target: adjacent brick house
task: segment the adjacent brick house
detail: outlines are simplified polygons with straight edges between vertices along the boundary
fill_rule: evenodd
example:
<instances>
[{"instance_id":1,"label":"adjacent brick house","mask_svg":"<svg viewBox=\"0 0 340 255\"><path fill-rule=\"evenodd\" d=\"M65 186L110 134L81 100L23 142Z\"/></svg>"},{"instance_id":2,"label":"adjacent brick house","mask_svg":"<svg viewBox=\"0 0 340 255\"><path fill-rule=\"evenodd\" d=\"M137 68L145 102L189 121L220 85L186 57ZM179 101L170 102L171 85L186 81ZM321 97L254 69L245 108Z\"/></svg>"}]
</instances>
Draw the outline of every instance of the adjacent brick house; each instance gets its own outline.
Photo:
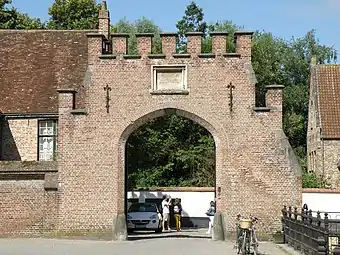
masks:
<instances>
[{"instance_id":1,"label":"adjacent brick house","mask_svg":"<svg viewBox=\"0 0 340 255\"><path fill-rule=\"evenodd\" d=\"M176 33L162 33L162 54L151 54L152 34L137 34L138 55L129 55L127 51L127 34L109 34L109 15L104 1L99 17L99 31L0 31L0 66L4 75L0 76L2 123L2 160L21 160L15 165L7 161L0 170L0 193L7 197L7 204L0 204L0 211L8 212L0 223L0 235L10 235L24 233L45 233L53 230L64 233L76 232L107 233L114 239L126 238L125 217L126 188L125 183L125 143L133 131L150 120L169 113L175 113L197 122L209 131L214 138L216 146L216 195L218 212L223 218L225 235L235 229L234 219L239 212L244 215L255 214L261 219L259 231L270 235L281 228L280 217L283 204L300 206L301 202L301 171L294 154L282 130L282 85L269 85L266 99L267 107L255 107L255 79L251 65L251 32L240 31L235 33L236 43L236 53L227 53L226 44L227 34L222 32L212 33L213 44L211 53L201 54L201 33L188 33L188 53L176 54ZM29 199L16 204L17 189L23 190ZM17 214L13 208L22 204L32 217ZM57 165L49 166L43 163L53 162L57 154ZM41 211L28 205L40 205ZM30 162L22 164L21 159ZM51 214L50 208L56 208Z\"/></svg>"},{"instance_id":2,"label":"adjacent brick house","mask_svg":"<svg viewBox=\"0 0 340 255\"><path fill-rule=\"evenodd\" d=\"M318 176L322 176L327 180L329 187L338 188L340 185L340 101L340 65L336 65L316 64L315 58L313 59L310 70L310 87L309 110L308 122L307 141L308 165L308 172L315 172Z\"/></svg>"}]
</instances>

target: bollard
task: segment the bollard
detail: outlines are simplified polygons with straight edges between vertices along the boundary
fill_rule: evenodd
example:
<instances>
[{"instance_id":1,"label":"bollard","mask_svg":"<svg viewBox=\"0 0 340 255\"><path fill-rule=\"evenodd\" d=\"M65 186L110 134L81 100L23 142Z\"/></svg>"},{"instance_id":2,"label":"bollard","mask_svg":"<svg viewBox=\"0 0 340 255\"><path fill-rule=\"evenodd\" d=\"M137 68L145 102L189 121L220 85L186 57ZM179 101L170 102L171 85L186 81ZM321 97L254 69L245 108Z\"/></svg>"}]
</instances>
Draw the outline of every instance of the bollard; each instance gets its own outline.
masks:
<instances>
[{"instance_id":1,"label":"bollard","mask_svg":"<svg viewBox=\"0 0 340 255\"><path fill-rule=\"evenodd\" d=\"M326 241L325 241L324 237L319 237L316 241L318 245L317 252L318 252L317 255L326 255L327 253L326 245Z\"/></svg>"},{"instance_id":2,"label":"bollard","mask_svg":"<svg viewBox=\"0 0 340 255\"><path fill-rule=\"evenodd\" d=\"M223 217L221 212L216 212L214 218L213 226L212 231L212 240L217 241L224 241L223 221L222 217Z\"/></svg>"},{"instance_id":3,"label":"bollard","mask_svg":"<svg viewBox=\"0 0 340 255\"><path fill-rule=\"evenodd\" d=\"M127 240L127 230L126 223L125 214L118 214L115 219L115 223L113 231L113 240L123 241Z\"/></svg>"},{"instance_id":4,"label":"bollard","mask_svg":"<svg viewBox=\"0 0 340 255\"><path fill-rule=\"evenodd\" d=\"M333 250L333 255L340 255L340 247L338 246L336 246Z\"/></svg>"}]
</instances>

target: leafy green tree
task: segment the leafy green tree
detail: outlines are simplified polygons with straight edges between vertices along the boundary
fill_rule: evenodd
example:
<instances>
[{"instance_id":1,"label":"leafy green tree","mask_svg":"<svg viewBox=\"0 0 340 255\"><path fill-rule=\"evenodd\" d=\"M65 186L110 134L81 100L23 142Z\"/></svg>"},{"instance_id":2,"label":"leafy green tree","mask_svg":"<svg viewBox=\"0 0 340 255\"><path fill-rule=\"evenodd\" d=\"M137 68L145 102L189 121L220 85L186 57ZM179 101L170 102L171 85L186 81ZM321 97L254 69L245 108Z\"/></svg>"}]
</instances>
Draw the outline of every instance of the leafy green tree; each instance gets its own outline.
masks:
<instances>
[{"instance_id":1,"label":"leafy green tree","mask_svg":"<svg viewBox=\"0 0 340 255\"><path fill-rule=\"evenodd\" d=\"M214 177L215 169L215 146L213 138L204 128L190 120L176 115L171 115L158 118L143 126L131 135L127 143L127 148L126 152L127 158L128 185L130 189L136 187L173 186L213 186L215 181Z\"/></svg>"},{"instance_id":2,"label":"leafy green tree","mask_svg":"<svg viewBox=\"0 0 340 255\"><path fill-rule=\"evenodd\" d=\"M130 36L128 43L128 53L131 54L137 54L137 43L135 34L138 33L153 33L154 35L152 49L152 53L162 53L161 42L160 34L162 30L149 19L143 17L133 22L129 22L126 18L120 19L116 24L112 25L112 29L111 31L115 33L128 33Z\"/></svg>"},{"instance_id":3,"label":"leafy green tree","mask_svg":"<svg viewBox=\"0 0 340 255\"><path fill-rule=\"evenodd\" d=\"M56 0L49 9L48 12L51 17L46 26L50 29L93 29L98 28L98 16L100 8L100 4L97 4L95 0Z\"/></svg>"},{"instance_id":4,"label":"leafy green tree","mask_svg":"<svg viewBox=\"0 0 340 255\"><path fill-rule=\"evenodd\" d=\"M33 18L29 17L27 14L21 13L14 7L10 8L5 5L9 5L13 2L10 0L0 0L0 29L39 29L44 28L44 24L39 20L41 19Z\"/></svg>"},{"instance_id":5,"label":"leafy green tree","mask_svg":"<svg viewBox=\"0 0 340 255\"><path fill-rule=\"evenodd\" d=\"M186 50L186 41L185 33L190 32L201 32L203 33L203 37L205 37L208 30L208 26L206 22L204 20L204 16L203 9L198 6L193 0L187 7L185 11L185 14L182 18L182 19L177 22L176 26L178 30L179 37L178 46L178 51L181 52L185 52ZM203 43L203 49L206 47Z\"/></svg>"},{"instance_id":6,"label":"leafy green tree","mask_svg":"<svg viewBox=\"0 0 340 255\"><path fill-rule=\"evenodd\" d=\"M283 106L284 112L283 128L299 159L302 167L306 170L306 141L308 113L309 88L308 84L309 68L312 56L316 55L319 63L330 63L337 60L336 52L333 48L320 44L316 37L316 30L311 30L304 36L300 38L292 38L292 40L288 41L275 37L270 33L258 32L254 35L252 51L252 61L254 70L258 81L257 105L263 105L265 92L264 86L271 84L281 84L285 85Z\"/></svg>"}]
</instances>

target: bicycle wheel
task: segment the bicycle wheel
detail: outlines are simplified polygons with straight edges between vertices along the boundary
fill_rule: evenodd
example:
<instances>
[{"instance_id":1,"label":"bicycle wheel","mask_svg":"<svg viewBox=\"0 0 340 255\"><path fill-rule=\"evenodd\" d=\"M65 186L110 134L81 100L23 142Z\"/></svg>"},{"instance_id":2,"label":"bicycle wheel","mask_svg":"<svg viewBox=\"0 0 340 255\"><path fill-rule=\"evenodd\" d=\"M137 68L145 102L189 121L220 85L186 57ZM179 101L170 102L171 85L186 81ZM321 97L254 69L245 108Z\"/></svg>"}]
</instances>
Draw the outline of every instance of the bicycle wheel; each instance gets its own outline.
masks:
<instances>
[{"instance_id":1,"label":"bicycle wheel","mask_svg":"<svg viewBox=\"0 0 340 255\"><path fill-rule=\"evenodd\" d=\"M258 253L258 242L255 235L253 233L252 237L252 241L253 251L254 255L257 255Z\"/></svg>"},{"instance_id":2,"label":"bicycle wheel","mask_svg":"<svg viewBox=\"0 0 340 255\"><path fill-rule=\"evenodd\" d=\"M243 238L243 232L241 229L237 234L236 246L237 250L237 254L239 254L241 250L242 246Z\"/></svg>"},{"instance_id":3,"label":"bicycle wheel","mask_svg":"<svg viewBox=\"0 0 340 255\"><path fill-rule=\"evenodd\" d=\"M243 236L242 246L241 249L242 255L247 255L247 235L246 231L244 231Z\"/></svg>"},{"instance_id":4,"label":"bicycle wheel","mask_svg":"<svg viewBox=\"0 0 340 255\"><path fill-rule=\"evenodd\" d=\"M253 254L256 255L258 254L258 247L256 243L253 245Z\"/></svg>"}]
</instances>

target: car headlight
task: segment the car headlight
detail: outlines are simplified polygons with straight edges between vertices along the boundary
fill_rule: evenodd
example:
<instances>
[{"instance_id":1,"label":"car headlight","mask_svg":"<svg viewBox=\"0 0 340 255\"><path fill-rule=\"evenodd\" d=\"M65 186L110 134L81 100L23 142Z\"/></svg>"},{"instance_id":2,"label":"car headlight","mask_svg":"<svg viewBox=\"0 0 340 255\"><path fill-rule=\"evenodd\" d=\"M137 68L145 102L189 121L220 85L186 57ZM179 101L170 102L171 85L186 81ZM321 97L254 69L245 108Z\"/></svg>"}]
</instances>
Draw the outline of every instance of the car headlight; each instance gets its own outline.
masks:
<instances>
[{"instance_id":1,"label":"car headlight","mask_svg":"<svg viewBox=\"0 0 340 255\"><path fill-rule=\"evenodd\" d=\"M127 219L131 219L133 218L129 215L127 215Z\"/></svg>"},{"instance_id":2,"label":"car headlight","mask_svg":"<svg viewBox=\"0 0 340 255\"><path fill-rule=\"evenodd\" d=\"M153 215L149 218L152 219L156 219L157 217L156 213L155 215Z\"/></svg>"}]
</instances>

